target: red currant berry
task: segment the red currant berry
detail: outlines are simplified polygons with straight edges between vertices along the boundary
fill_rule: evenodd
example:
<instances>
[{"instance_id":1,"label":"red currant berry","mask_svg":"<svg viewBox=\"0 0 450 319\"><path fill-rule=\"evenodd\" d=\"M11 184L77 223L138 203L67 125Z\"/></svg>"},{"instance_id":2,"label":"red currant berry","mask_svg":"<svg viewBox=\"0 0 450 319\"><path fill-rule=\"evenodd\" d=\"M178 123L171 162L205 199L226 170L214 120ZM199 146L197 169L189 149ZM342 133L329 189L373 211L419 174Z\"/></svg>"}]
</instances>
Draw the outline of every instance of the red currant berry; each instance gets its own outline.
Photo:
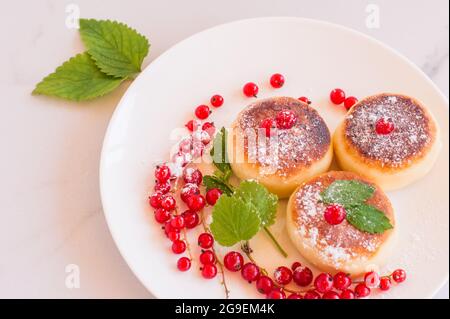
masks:
<instances>
[{"instance_id":1,"label":"red currant berry","mask_svg":"<svg viewBox=\"0 0 450 319\"><path fill-rule=\"evenodd\" d=\"M242 266L243 266L244 262L243 256L238 252L233 251L228 253L224 256L224 265L229 271L236 272L240 270L241 270Z\"/></svg>"},{"instance_id":2,"label":"red currant berry","mask_svg":"<svg viewBox=\"0 0 450 319\"><path fill-rule=\"evenodd\" d=\"M324 214L324 217L328 224L333 225L337 225L343 222L346 217L346 212L345 208L341 205L337 204L333 204L326 207Z\"/></svg>"},{"instance_id":3,"label":"red currant berry","mask_svg":"<svg viewBox=\"0 0 450 319\"><path fill-rule=\"evenodd\" d=\"M211 112L209 107L206 105L199 105L195 110L195 114L198 119L203 120L207 119L209 116Z\"/></svg>"},{"instance_id":4,"label":"red currant berry","mask_svg":"<svg viewBox=\"0 0 450 319\"><path fill-rule=\"evenodd\" d=\"M309 286L313 280L313 274L311 270L307 267L303 267L301 266L295 269L293 275L293 280L298 286L305 287Z\"/></svg>"},{"instance_id":5,"label":"red currant berry","mask_svg":"<svg viewBox=\"0 0 450 319\"><path fill-rule=\"evenodd\" d=\"M208 192L206 194L206 200L208 204L212 206L216 204L217 201L222 194L222 192L221 190L217 188L215 188L208 190Z\"/></svg>"},{"instance_id":6,"label":"red currant berry","mask_svg":"<svg viewBox=\"0 0 450 319\"><path fill-rule=\"evenodd\" d=\"M199 216L196 212L192 212L189 210L188 210L184 212L183 211L182 215L184 219L185 225L186 228L189 229L195 228L199 223Z\"/></svg>"},{"instance_id":7,"label":"red currant berry","mask_svg":"<svg viewBox=\"0 0 450 319\"><path fill-rule=\"evenodd\" d=\"M183 216L179 215L180 216L176 216L171 220L171 224L170 222L172 228L179 230L185 227L185 222Z\"/></svg>"},{"instance_id":8,"label":"red currant berry","mask_svg":"<svg viewBox=\"0 0 450 319\"><path fill-rule=\"evenodd\" d=\"M326 273L320 273L316 278L314 282L314 285L317 291L321 293L324 293L331 290L333 287L333 278L330 274Z\"/></svg>"},{"instance_id":9,"label":"red currant berry","mask_svg":"<svg viewBox=\"0 0 450 319\"><path fill-rule=\"evenodd\" d=\"M167 210L168 211L172 211L176 206L176 201L172 195L164 195L161 200L161 207Z\"/></svg>"},{"instance_id":10,"label":"red currant berry","mask_svg":"<svg viewBox=\"0 0 450 319\"><path fill-rule=\"evenodd\" d=\"M200 262L204 265L209 264L214 264L216 260L215 256L213 252L209 250L208 250L201 253L199 258Z\"/></svg>"},{"instance_id":11,"label":"red currant berry","mask_svg":"<svg viewBox=\"0 0 450 319\"><path fill-rule=\"evenodd\" d=\"M280 111L277 115L275 119L277 126L277 128L282 129L289 129L293 127L297 121L297 117L296 115L293 111L287 110L283 110L285 111Z\"/></svg>"},{"instance_id":12,"label":"red currant berry","mask_svg":"<svg viewBox=\"0 0 450 319\"><path fill-rule=\"evenodd\" d=\"M355 105L358 101L359 100L355 97L351 96L347 98L344 101L344 105L347 110L348 110Z\"/></svg>"},{"instance_id":13,"label":"red currant berry","mask_svg":"<svg viewBox=\"0 0 450 319\"><path fill-rule=\"evenodd\" d=\"M281 285L285 285L289 284L292 280L292 271L288 268L284 266L279 266L274 272L274 277L276 282Z\"/></svg>"},{"instance_id":14,"label":"red currant berry","mask_svg":"<svg viewBox=\"0 0 450 319\"><path fill-rule=\"evenodd\" d=\"M194 195L198 195L200 194L200 190L197 184L192 183L188 183L181 189L180 194L180 196L183 202L187 202L187 200L190 196Z\"/></svg>"},{"instance_id":15,"label":"red currant berry","mask_svg":"<svg viewBox=\"0 0 450 319\"><path fill-rule=\"evenodd\" d=\"M193 167L189 167L185 169L183 173L183 178L185 183L191 183L199 185L201 184L203 176L202 175L201 171L199 169L191 168Z\"/></svg>"},{"instance_id":16,"label":"red currant berry","mask_svg":"<svg viewBox=\"0 0 450 319\"><path fill-rule=\"evenodd\" d=\"M283 290L276 288L274 289L272 289L266 296L267 299L286 299L286 295Z\"/></svg>"},{"instance_id":17,"label":"red currant berry","mask_svg":"<svg viewBox=\"0 0 450 319\"><path fill-rule=\"evenodd\" d=\"M256 97L258 93L259 89L257 85L255 83L249 82L244 85L243 90L244 95L248 97Z\"/></svg>"},{"instance_id":18,"label":"red currant berry","mask_svg":"<svg viewBox=\"0 0 450 319\"><path fill-rule=\"evenodd\" d=\"M272 291L274 285L272 280L270 277L266 276L261 276L257 279L256 283L256 287L259 293L260 292L262 294L266 294L266 295Z\"/></svg>"},{"instance_id":19,"label":"red currant berry","mask_svg":"<svg viewBox=\"0 0 450 319\"><path fill-rule=\"evenodd\" d=\"M278 73L271 75L270 82L271 86L275 88L280 88L284 85L285 81L285 79L283 75Z\"/></svg>"},{"instance_id":20,"label":"red currant berry","mask_svg":"<svg viewBox=\"0 0 450 319\"><path fill-rule=\"evenodd\" d=\"M210 138L214 135L215 131L215 127L213 122L205 122L202 126L202 130L207 133Z\"/></svg>"},{"instance_id":21,"label":"red currant berry","mask_svg":"<svg viewBox=\"0 0 450 319\"><path fill-rule=\"evenodd\" d=\"M275 123L276 124L274 120L269 118L266 118L261 122L260 127L261 128L265 129L265 135L266 137L270 137L271 135L271 129L275 127Z\"/></svg>"},{"instance_id":22,"label":"red currant berry","mask_svg":"<svg viewBox=\"0 0 450 319\"><path fill-rule=\"evenodd\" d=\"M220 95L216 94L217 95L213 95L210 100L212 106L217 107L218 107L222 106L224 102L224 98Z\"/></svg>"},{"instance_id":23,"label":"red currant berry","mask_svg":"<svg viewBox=\"0 0 450 319\"><path fill-rule=\"evenodd\" d=\"M372 271L367 273L366 273L364 277L364 281L365 285L369 288L375 288L379 287L380 283L380 277L376 272Z\"/></svg>"},{"instance_id":24,"label":"red currant berry","mask_svg":"<svg viewBox=\"0 0 450 319\"><path fill-rule=\"evenodd\" d=\"M172 226L170 224L170 220L165 223L163 228L166 235L167 236L169 236L169 233L172 231L179 231L177 230L172 228Z\"/></svg>"},{"instance_id":25,"label":"red currant berry","mask_svg":"<svg viewBox=\"0 0 450 319\"><path fill-rule=\"evenodd\" d=\"M205 198L201 195L193 195L188 198L186 203L189 209L194 212L197 212L203 209L206 203Z\"/></svg>"},{"instance_id":26,"label":"red currant berry","mask_svg":"<svg viewBox=\"0 0 450 319\"><path fill-rule=\"evenodd\" d=\"M184 252L185 252L186 248L186 243L184 241L180 240L177 240L172 243L172 251L176 254L180 254Z\"/></svg>"},{"instance_id":27,"label":"red currant berry","mask_svg":"<svg viewBox=\"0 0 450 319\"><path fill-rule=\"evenodd\" d=\"M300 294L294 293L290 294L287 298L288 299L303 299L303 298Z\"/></svg>"},{"instance_id":28,"label":"red currant berry","mask_svg":"<svg viewBox=\"0 0 450 319\"><path fill-rule=\"evenodd\" d=\"M304 96L300 97L297 99L300 100L300 101L305 103L309 105L310 103L311 105L311 101L309 100L310 99Z\"/></svg>"},{"instance_id":29,"label":"red currant berry","mask_svg":"<svg viewBox=\"0 0 450 319\"><path fill-rule=\"evenodd\" d=\"M406 279L406 272L402 269L396 269L392 274L392 279L397 283L401 283L405 281Z\"/></svg>"},{"instance_id":30,"label":"red currant berry","mask_svg":"<svg viewBox=\"0 0 450 319\"><path fill-rule=\"evenodd\" d=\"M191 132L195 131L198 125L197 125L196 121L193 120L189 120L185 125L186 128Z\"/></svg>"},{"instance_id":31,"label":"red currant berry","mask_svg":"<svg viewBox=\"0 0 450 319\"><path fill-rule=\"evenodd\" d=\"M253 263L249 262L249 263L244 264L241 270L241 274L244 279L250 283L257 280L259 278L260 274L260 270L258 266Z\"/></svg>"},{"instance_id":32,"label":"red currant berry","mask_svg":"<svg viewBox=\"0 0 450 319\"><path fill-rule=\"evenodd\" d=\"M168 182L164 182L166 183L156 183L154 187L155 192L159 192L163 194L165 194L169 192L171 188L171 184Z\"/></svg>"},{"instance_id":33,"label":"red currant berry","mask_svg":"<svg viewBox=\"0 0 450 319\"><path fill-rule=\"evenodd\" d=\"M348 289L347 289L343 291L342 291L340 295L340 298L343 299L355 299L355 294L352 290Z\"/></svg>"},{"instance_id":34,"label":"red currant berry","mask_svg":"<svg viewBox=\"0 0 450 319\"><path fill-rule=\"evenodd\" d=\"M318 293L314 290L310 290L306 292L304 296L304 299L321 299L320 294Z\"/></svg>"},{"instance_id":35,"label":"red currant berry","mask_svg":"<svg viewBox=\"0 0 450 319\"><path fill-rule=\"evenodd\" d=\"M375 125L375 129L377 134L382 135L387 135L391 133L395 128L394 124L391 119L379 118L381 119L378 119Z\"/></svg>"},{"instance_id":36,"label":"red currant berry","mask_svg":"<svg viewBox=\"0 0 450 319\"><path fill-rule=\"evenodd\" d=\"M201 248L205 249L208 249L212 247L214 242L214 239L212 235L208 233L203 233L199 235L198 240L198 244Z\"/></svg>"},{"instance_id":37,"label":"red currant berry","mask_svg":"<svg viewBox=\"0 0 450 319\"><path fill-rule=\"evenodd\" d=\"M380 279L380 284L379 286L380 290L385 291L389 290L391 288L392 284L391 279L388 277L384 277Z\"/></svg>"},{"instance_id":38,"label":"red currant berry","mask_svg":"<svg viewBox=\"0 0 450 319\"><path fill-rule=\"evenodd\" d=\"M355 288L355 294L357 298L363 298L369 296L371 292L370 288L369 288L363 283L359 283Z\"/></svg>"},{"instance_id":39,"label":"red currant berry","mask_svg":"<svg viewBox=\"0 0 450 319\"><path fill-rule=\"evenodd\" d=\"M345 96L345 92L341 89L337 88L333 90L332 90L330 94L330 99L334 104L338 105L342 104L345 100L346 94Z\"/></svg>"},{"instance_id":40,"label":"red currant berry","mask_svg":"<svg viewBox=\"0 0 450 319\"><path fill-rule=\"evenodd\" d=\"M160 208L161 206L161 201L163 197L163 194L159 192L155 192L157 193L153 193L149 198L149 201L150 205L154 208Z\"/></svg>"},{"instance_id":41,"label":"red currant berry","mask_svg":"<svg viewBox=\"0 0 450 319\"><path fill-rule=\"evenodd\" d=\"M328 291L323 294L322 299L340 299L340 298L339 294L333 291Z\"/></svg>"},{"instance_id":42,"label":"red currant berry","mask_svg":"<svg viewBox=\"0 0 450 319\"><path fill-rule=\"evenodd\" d=\"M162 224L166 222L170 219L171 215L172 214L168 211L162 208L158 208L157 210L156 208L154 215L155 219L158 223Z\"/></svg>"},{"instance_id":43,"label":"red currant berry","mask_svg":"<svg viewBox=\"0 0 450 319\"><path fill-rule=\"evenodd\" d=\"M180 240L181 235L179 230L172 230L167 233L167 237L168 237L170 241L174 242Z\"/></svg>"},{"instance_id":44,"label":"red currant berry","mask_svg":"<svg viewBox=\"0 0 450 319\"><path fill-rule=\"evenodd\" d=\"M169 167L166 165L161 165L163 166L158 166L155 170L155 177L159 183L163 183L167 182L170 178L171 174Z\"/></svg>"},{"instance_id":45,"label":"red currant berry","mask_svg":"<svg viewBox=\"0 0 450 319\"><path fill-rule=\"evenodd\" d=\"M202 270L202 276L207 279L211 279L215 277L217 274L217 269L216 265L212 264L205 264L207 265L203 265Z\"/></svg>"},{"instance_id":46,"label":"red currant berry","mask_svg":"<svg viewBox=\"0 0 450 319\"><path fill-rule=\"evenodd\" d=\"M294 271L298 268L302 266L302 265L301 263L296 261L297 262L294 262L291 266L291 270Z\"/></svg>"},{"instance_id":47,"label":"red currant berry","mask_svg":"<svg viewBox=\"0 0 450 319\"><path fill-rule=\"evenodd\" d=\"M335 274L333 280L333 285L335 289L343 291L350 287L350 286L352 283L352 281L350 277L346 274L342 272L338 272L340 273Z\"/></svg>"},{"instance_id":48,"label":"red currant berry","mask_svg":"<svg viewBox=\"0 0 450 319\"><path fill-rule=\"evenodd\" d=\"M177 267L180 271L184 271L182 272L189 270L191 266L191 260L189 258L185 257L181 257L178 261L177 263Z\"/></svg>"}]
</instances>

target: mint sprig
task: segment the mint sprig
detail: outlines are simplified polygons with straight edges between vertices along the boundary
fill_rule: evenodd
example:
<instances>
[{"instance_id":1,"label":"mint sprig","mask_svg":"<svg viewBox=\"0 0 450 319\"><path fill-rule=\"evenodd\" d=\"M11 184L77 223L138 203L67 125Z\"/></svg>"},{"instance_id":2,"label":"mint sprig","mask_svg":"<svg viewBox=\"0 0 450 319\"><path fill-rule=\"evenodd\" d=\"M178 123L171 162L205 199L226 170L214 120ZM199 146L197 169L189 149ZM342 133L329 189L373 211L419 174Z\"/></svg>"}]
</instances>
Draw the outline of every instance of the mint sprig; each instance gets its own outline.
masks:
<instances>
[{"instance_id":1,"label":"mint sprig","mask_svg":"<svg viewBox=\"0 0 450 319\"><path fill-rule=\"evenodd\" d=\"M351 180L336 180L320 193L322 202L329 204L340 204L345 208L347 213L346 218L349 223L359 230L365 232L373 234L379 234L393 227L389 220L384 213L377 208L365 202L372 197L375 191L375 187L359 181Z\"/></svg>"},{"instance_id":2,"label":"mint sprig","mask_svg":"<svg viewBox=\"0 0 450 319\"><path fill-rule=\"evenodd\" d=\"M248 205L242 200L236 197L230 197L226 195L222 195L214 206L213 215L213 221L210 226L212 232L216 241L223 246L231 246L241 241L245 241L250 239L260 230L260 220L258 214L254 208Z\"/></svg>"},{"instance_id":3,"label":"mint sprig","mask_svg":"<svg viewBox=\"0 0 450 319\"><path fill-rule=\"evenodd\" d=\"M80 34L89 54L102 72L108 75L120 78L124 78L132 76L140 72L143 60L147 55L149 51L149 43L146 37L124 24L116 21L88 19L80 19Z\"/></svg>"},{"instance_id":4,"label":"mint sprig","mask_svg":"<svg viewBox=\"0 0 450 319\"><path fill-rule=\"evenodd\" d=\"M378 210L376 207L365 204L361 204L347 208L347 221L359 230L373 234L380 234L389 229L392 229L393 227L389 220L382 211Z\"/></svg>"},{"instance_id":5,"label":"mint sprig","mask_svg":"<svg viewBox=\"0 0 450 319\"><path fill-rule=\"evenodd\" d=\"M232 186L228 183L230 178L232 175L232 169L228 159L226 147L227 143L227 137L226 130L223 126L220 131L216 135L213 142L213 146L210 152L213 162L217 169L213 175L207 175L203 177L203 183L205 186L207 191L213 188L218 188L224 193L228 195L232 195L234 191Z\"/></svg>"},{"instance_id":6,"label":"mint sprig","mask_svg":"<svg viewBox=\"0 0 450 319\"><path fill-rule=\"evenodd\" d=\"M214 175L207 175L203 177L203 183L206 188L207 191L211 189L216 188L220 189L224 194L228 195L232 195L234 191L233 191L232 187L227 184L222 178Z\"/></svg>"},{"instance_id":7,"label":"mint sprig","mask_svg":"<svg viewBox=\"0 0 450 319\"><path fill-rule=\"evenodd\" d=\"M235 196L236 196L246 202L247 204L252 206L258 213L261 223L261 227L266 227L271 225L275 223L275 221L278 203L278 197L274 194L270 193L266 188L257 182L248 180L249 181L243 181L235 192Z\"/></svg>"},{"instance_id":8,"label":"mint sprig","mask_svg":"<svg viewBox=\"0 0 450 319\"><path fill-rule=\"evenodd\" d=\"M278 200L277 196L271 193L262 185L255 181L243 181L234 191L232 195L222 195L217 202L213 209L212 215L213 221L211 225L211 231L218 242L222 245L227 246L231 246L239 242L250 240L260 229L264 230L283 256L287 257L287 254L271 233L268 227L275 222ZM251 237L245 236L237 236L237 232L233 230L233 235L226 234L234 229L241 229L245 223L249 223L248 216L252 216L251 226L253 231L253 225L257 223L257 230ZM232 202L235 207L240 207L242 214L235 214L230 208ZM224 215L228 214L233 215L225 220ZM223 200L227 204L221 204Z\"/></svg>"},{"instance_id":9,"label":"mint sprig","mask_svg":"<svg viewBox=\"0 0 450 319\"><path fill-rule=\"evenodd\" d=\"M357 205L364 202L368 199L374 194L375 190L373 186L357 181L353 180L335 180L321 195L322 201L328 204L340 204L346 206Z\"/></svg>"},{"instance_id":10,"label":"mint sprig","mask_svg":"<svg viewBox=\"0 0 450 319\"><path fill-rule=\"evenodd\" d=\"M65 62L51 74L38 83L32 94L52 96L74 101L83 101L100 97L114 90L125 80L134 77L141 69L142 63L149 50L149 44L146 38L122 23L106 20L80 19L80 31L82 39L87 48L87 52L79 54Z\"/></svg>"},{"instance_id":11,"label":"mint sprig","mask_svg":"<svg viewBox=\"0 0 450 319\"><path fill-rule=\"evenodd\" d=\"M224 181L228 181L229 178L232 174L232 170L231 166L229 162L227 151L227 133L226 128L222 127L215 137L213 142L213 146L211 149L210 154L212 158L214 164L220 172L221 176Z\"/></svg>"}]
</instances>

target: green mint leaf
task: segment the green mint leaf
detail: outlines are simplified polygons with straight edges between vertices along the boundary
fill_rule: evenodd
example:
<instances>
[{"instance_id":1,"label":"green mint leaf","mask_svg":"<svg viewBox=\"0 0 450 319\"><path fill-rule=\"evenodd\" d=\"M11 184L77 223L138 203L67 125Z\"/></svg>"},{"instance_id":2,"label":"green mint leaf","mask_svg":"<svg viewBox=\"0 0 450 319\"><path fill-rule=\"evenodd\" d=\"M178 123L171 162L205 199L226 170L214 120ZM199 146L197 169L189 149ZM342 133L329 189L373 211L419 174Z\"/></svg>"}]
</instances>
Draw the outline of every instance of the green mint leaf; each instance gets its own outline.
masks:
<instances>
[{"instance_id":1,"label":"green mint leaf","mask_svg":"<svg viewBox=\"0 0 450 319\"><path fill-rule=\"evenodd\" d=\"M274 194L270 193L264 186L255 181L243 181L237 189L235 193L241 200L250 205L255 209L258 214L261 221L261 226L266 227L272 225L275 221L278 203L278 197Z\"/></svg>"},{"instance_id":2,"label":"green mint leaf","mask_svg":"<svg viewBox=\"0 0 450 319\"><path fill-rule=\"evenodd\" d=\"M231 197L224 195L219 198L213 209L212 216L213 221L210 226L211 231L215 239L220 245L228 247L233 245L241 241L245 241L250 239L260 230L260 220L258 214L251 206L246 204L240 199L236 197Z\"/></svg>"},{"instance_id":3,"label":"green mint leaf","mask_svg":"<svg viewBox=\"0 0 450 319\"><path fill-rule=\"evenodd\" d=\"M87 53L79 54L67 61L57 68L55 72L44 78L34 89L33 94L48 95L75 101L80 101L87 100L102 96L117 88L123 80L108 76L100 71L94 62Z\"/></svg>"},{"instance_id":4,"label":"green mint leaf","mask_svg":"<svg viewBox=\"0 0 450 319\"><path fill-rule=\"evenodd\" d=\"M227 134L226 130L223 126L220 131L216 134L210 154L213 160L214 164L222 174L222 179L226 182L232 174L232 169L228 159L227 148Z\"/></svg>"},{"instance_id":5,"label":"green mint leaf","mask_svg":"<svg viewBox=\"0 0 450 319\"><path fill-rule=\"evenodd\" d=\"M353 180L336 180L326 189L321 193L322 201L328 204L340 204L346 207L363 203L372 196L375 191L374 187L365 183Z\"/></svg>"},{"instance_id":6,"label":"green mint leaf","mask_svg":"<svg viewBox=\"0 0 450 319\"><path fill-rule=\"evenodd\" d=\"M216 176L207 175L203 177L203 183L205 186L207 191L211 189L216 188L220 189L223 193L231 196L233 193L233 191L231 187L221 179Z\"/></svg>"},{"instance_id":7,"label":"green mint leaf","mask_svg":"<svg viewBox=\"0 0 450 319\"><path fill-rule=\"evenodd\" d=\"M359 230L373 234L379 234L389 229L392 229L393 227L389 220L383 212L372 206L366 204L362 204L351 207L346 208L347 214L346 218L349 223Z\"/></svg>"},{"instance_id":8,"label":"green mint leaf","mask_svg":"<svg viewBox=\"0 0 450 319\"><path fill-rule=\"evenodd\" d=\"M80 19L80 31L81 37L88 50L88 52L102 72L109 75L120 78L128 77L140 72L143 60L147 55L149 51L149 42L145 37L126 25L115 21L88 19Z\"/></svg>"}]
</instances>

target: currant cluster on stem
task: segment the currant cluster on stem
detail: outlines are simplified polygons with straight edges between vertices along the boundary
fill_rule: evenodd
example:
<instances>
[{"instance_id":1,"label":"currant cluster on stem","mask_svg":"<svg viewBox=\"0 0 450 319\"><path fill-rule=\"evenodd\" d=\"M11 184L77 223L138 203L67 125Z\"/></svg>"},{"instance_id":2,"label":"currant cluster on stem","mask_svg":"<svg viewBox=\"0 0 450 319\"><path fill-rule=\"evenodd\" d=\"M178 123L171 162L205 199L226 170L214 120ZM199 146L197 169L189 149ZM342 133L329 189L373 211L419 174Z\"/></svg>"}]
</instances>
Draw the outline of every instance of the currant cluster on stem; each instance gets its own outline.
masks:
<instances>
[{"instance_id":1,"label":"currant cluster on stem","mask_svg":"<svg viewBox=\"0 0 450 319\"><path fill-rule=\"evenodd\" d=\"M294 262L290 268L283 266L277 267L273 273L273 277L270 277L267 272L252 261L245 263L244 258L241 253L235 251L231 251L224 256L224 265L226 269L232 272L236 272L240 271L242 278L250 284L254 283L258 292L264 295L269 299L352 299L368 297L371 293L371 289L378 288L383 291L389 290L392 285L392 281L399 283L403 282L406 278L406 272L401 269L394 271L391 275L380 277L377 273L372 271L365 274L363 282L354 282L349 275L342 272L337 273L333 276L327 273L321 273L314 277L313 273L309 267L304 266L299 262ZM287 286L293 283L303 290L295 290Z\"/></svg>"},{"instance_id":2,"label":"currant cluster on stem","mask_svg":"<svg viewBox=\"0 0 450 319\"><path fill-rule=\"evenodd\" d=\"M156 167L154 172L155 180L154 192L149 196L149 204L154 210L154 217L156 222L162 225L165 234L171 243L171 249L174 254L184 254L188 248L184 232L197 227L200 223L201 219L199 214L206 205L214 205L223 193L218 189L209 189L205 195L201 194L200 188L203 178L202 172L198 168L187 166L192 160L202 155L205 148L214 138L215 128L214 123L198 121L207 119L212 111L208 105L199 105L194 112L198 120L189 120L185 126L191 134L182 139L178 145L179 149L170 162ZM217 272L215 253L211 250L205 250L212 248L213 238L209 233L199 235L199 244L204 250L198 259L202 265L201 271L204 278L212 278L216 276ZM190 270L192 260L184 256L178 259L177 268L181 271ZM220 107L225 103L222 95L214 94L209 101L214 108ZM175 191L186 208L180 215L179 206L175 197ZM179 192L176 186L180 180L183 184Z\"/></svg>"}]
</instances>

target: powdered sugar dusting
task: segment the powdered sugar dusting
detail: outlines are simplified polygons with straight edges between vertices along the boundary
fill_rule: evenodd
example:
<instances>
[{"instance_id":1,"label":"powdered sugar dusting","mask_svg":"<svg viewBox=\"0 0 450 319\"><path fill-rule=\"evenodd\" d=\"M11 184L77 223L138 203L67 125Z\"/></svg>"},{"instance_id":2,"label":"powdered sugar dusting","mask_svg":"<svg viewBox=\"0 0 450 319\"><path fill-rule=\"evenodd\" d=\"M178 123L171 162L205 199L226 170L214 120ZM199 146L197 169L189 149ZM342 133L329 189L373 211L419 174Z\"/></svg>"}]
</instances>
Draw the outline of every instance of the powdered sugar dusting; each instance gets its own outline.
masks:
<instances>
[{"instance_id":1,"label":"powdered sugar dusting","mask_svg":"<svg viewBox=\"0 0 450 319\"><path fill-rule=\"evenodd\" d=\"M281 176L287 176L289 172L299 167L309 166L315 161L323 157L328 149L330 142L330 134L324 121L314 109L295 99L281 97L283 98L275 98L259 101L251 105L241 113L238 123L245 137L245 150L248 156L249 160L259 164L263 167L267 167L270 174L276 173ZM281 110L291 110L297 115L297 121L294 127L290 129L282 130L273 129L271 137L267 138L264 132L266 131L260 129L260 125L263 120L267 118L274 118Z\"/></svg>"},{"instance_id":2,"label":"powdered sugar dusting","mask_svg":"<svg viewBox=\"0 0 450 319\"><path fill-rule=\"evenodd\" d=\"M346 136L355 147L365 156L380 162L382 166L398 167L409 163L414 157L419 156L423 150L431 141L429 124L429 120L422 107L413 100L407 97L399 95L378 95L378 96L367 98L359 103L346 118L346 127L345 132ZM377 134L375 128L376 122L381 118L392 121L395 128L392 133L385 135Z\"/></svg>"},{"instance_id":3,"label":"powdered sugar dusting","mask_svg":"<svg viewBox=\"0 0 450 319\"><path fill-rule=\"evenodd\" d=\"M322 203L320 194L334 179L330 176L326 183L320 179L306 184L297 191L295 199L296 210L298 214L297 219L298 231L304 240L303 244L315 249L326 263L337 268L349 261L357 259L366 258L376 252L380 246L382 242L379 235L374 235L360 231L345 221L338 225L329 225L325 220L323 214L327 205Z\"/></svg>"}]
</instances>

